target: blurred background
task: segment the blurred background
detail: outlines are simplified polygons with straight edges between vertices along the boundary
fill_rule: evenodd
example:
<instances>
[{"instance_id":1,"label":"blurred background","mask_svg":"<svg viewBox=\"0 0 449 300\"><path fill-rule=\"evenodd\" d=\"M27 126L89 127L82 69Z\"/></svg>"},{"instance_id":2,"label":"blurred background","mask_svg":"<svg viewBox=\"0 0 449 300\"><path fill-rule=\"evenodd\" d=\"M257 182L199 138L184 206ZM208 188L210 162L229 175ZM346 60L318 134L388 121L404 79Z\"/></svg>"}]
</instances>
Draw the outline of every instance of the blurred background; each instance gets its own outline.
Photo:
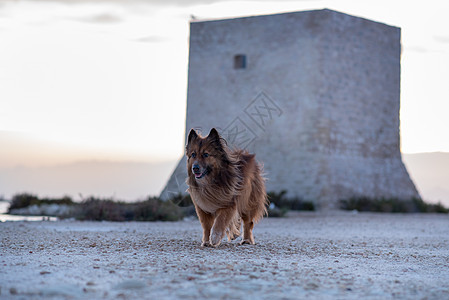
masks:
<instances>
[{"instance_id":1,"label":"blurred background","mask_svg":"<svg viewBox=\"0 0 449 300\"><path fill-rule=\"evenodd\" d=\"M179 159L183 155L187 83L189 22L193 20L204 20L327 8L402 28L401 141L404 161L424 200L449 205L449 137L449 20L447 16L449 1L391 1L321 0L297 1L129 0L1 0L0 5L0 198L9 199L15 194L25 192L45 197L71 196L75 201L89 195L132 201L159 194Z\"/></svg>"}]
</instances>

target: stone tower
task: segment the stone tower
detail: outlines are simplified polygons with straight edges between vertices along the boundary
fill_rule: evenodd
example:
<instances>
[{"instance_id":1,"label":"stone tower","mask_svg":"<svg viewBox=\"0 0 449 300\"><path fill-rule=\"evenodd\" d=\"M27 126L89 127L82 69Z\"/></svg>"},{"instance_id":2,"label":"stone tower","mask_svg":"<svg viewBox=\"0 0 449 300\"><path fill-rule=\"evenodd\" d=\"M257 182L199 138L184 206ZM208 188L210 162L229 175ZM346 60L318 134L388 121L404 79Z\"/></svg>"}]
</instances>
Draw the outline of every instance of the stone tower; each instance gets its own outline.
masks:
<instances>
[{"instance_id":1,"label":"stone tower","mask_svg":"<svg viewBox=\"0 0 449 300\"><path fill-rule=\"evenodd\" d=\"M215 126L230 144L256 153L256 157L264 166L267 179L267 191L287 191L287 196L312 201L321 209L336 209L340 199L360 196L408 199L419 195L401 159L399 130L401 33L399 28L330 10L320 10L210 21L195 21L190 24L190 48L187 103L186 134L193 127L205 135ZM186 160L182 158L161 195L164 200L186 190Z\"/></svg>"}]
</instances>

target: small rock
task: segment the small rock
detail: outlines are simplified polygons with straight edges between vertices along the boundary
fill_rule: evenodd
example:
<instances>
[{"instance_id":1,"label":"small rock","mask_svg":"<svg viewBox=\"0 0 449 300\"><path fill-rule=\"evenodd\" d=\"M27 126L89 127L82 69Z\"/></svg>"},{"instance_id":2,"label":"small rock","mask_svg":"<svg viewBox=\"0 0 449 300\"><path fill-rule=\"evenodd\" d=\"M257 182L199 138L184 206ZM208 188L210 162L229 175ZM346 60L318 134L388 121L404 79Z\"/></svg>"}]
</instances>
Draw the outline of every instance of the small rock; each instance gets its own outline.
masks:
<instances>
[{"instance_id":1,"label":"small rock","mask_svg":"<svg viewBox=\"0 0 449 300\"><path fill-rule=\"evenodd\" d=\"M11 295L17 295L18 293L17 289L15 288L10 288L9 292L10 292Z\"/></svg>"},{"instance_id":2,"label":"small rock","mask_svg":"<svg viewBox=\"0 0 449 300\"><path fill-rule=\"evenodd\" d=\"M46 271L42 271L41 270L40 275L44 275L51 274L51 272Z\"/></svg>"},{"instance_id":3,"label":"small rock","mask_svg":"<svg viewBox=\"0 0 449 300\"><path fill-rule=\"evenodd\" d=\"M118 289L132 290L136 290L145 288L146 284L144 282L136 280L128 280L118 284L115 288Z\"/></svg>"},{"instance_id":4,"label":"small rock","mask_svg":"<svg viewBox=\"0 0 449 300\"><path fill-rule=\"evenodd\" d=\"M307 290L314 290L318 289L319 286L315 283L309 283L304 287L306 291Z\"/></svg>"}]
</instances>

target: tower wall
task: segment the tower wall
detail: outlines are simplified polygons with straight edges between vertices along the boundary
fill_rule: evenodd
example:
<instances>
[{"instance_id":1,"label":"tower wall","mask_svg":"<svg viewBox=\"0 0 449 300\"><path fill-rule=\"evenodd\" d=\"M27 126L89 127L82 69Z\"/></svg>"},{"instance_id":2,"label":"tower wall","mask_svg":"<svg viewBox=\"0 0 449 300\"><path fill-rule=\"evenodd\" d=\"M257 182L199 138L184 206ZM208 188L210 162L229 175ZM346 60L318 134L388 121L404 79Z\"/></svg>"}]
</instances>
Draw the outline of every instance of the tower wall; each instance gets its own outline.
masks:
<instances>
[{"instance_id":1,"label":"tower wall","mask_svg":"<svg viewBox=\"0 0 449 300\"><path fill-rule=\"evenodd\" d=\"M296 197L315 202L320 209L337 208L338 200L355 196L411 198L420 197L401 160L399 129L400 85L400 29L383 24L329 10L320 10L224 20L191 23L188 94L187 99L186 136L191 127L207 134L212 127L217 127L230 144L256 153L256 158L263 163L267 179L267 192L286 190L289 197ZM168 199L171 194L185 191L185 158L178 166L161 196Z\"/></svg>"}]
</instances>

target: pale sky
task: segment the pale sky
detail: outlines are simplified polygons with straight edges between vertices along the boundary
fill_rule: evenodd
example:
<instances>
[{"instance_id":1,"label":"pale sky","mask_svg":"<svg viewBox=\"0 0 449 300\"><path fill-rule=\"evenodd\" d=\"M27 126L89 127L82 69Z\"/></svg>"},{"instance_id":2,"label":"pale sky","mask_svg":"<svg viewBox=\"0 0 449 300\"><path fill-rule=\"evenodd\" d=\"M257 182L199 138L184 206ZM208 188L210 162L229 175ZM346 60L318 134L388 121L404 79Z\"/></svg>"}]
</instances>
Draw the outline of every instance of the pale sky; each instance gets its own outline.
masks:
<instances>
[{"instance_id":1,"label":"pale sky","mask_svg":"<svg viewBox=\"0 0 449 300\"><path fill-rule=\"evenodd\" d=\"M449 1L394 1L390 0L360 1L351 0L305 1L223 1L201 0L196 1L90 0L1 0L0 5L0 144L0 166L22 164L46 164L95 159L147 161L175 160L182 155L184 140L188 53L189 20L192 14L199 20L328 8L402 28L402 53L401 118L402 151L406 153L449 151L449 46ZM33 149L22 148L30 140L35 141Z\"/></svg>"}]
</instances>

